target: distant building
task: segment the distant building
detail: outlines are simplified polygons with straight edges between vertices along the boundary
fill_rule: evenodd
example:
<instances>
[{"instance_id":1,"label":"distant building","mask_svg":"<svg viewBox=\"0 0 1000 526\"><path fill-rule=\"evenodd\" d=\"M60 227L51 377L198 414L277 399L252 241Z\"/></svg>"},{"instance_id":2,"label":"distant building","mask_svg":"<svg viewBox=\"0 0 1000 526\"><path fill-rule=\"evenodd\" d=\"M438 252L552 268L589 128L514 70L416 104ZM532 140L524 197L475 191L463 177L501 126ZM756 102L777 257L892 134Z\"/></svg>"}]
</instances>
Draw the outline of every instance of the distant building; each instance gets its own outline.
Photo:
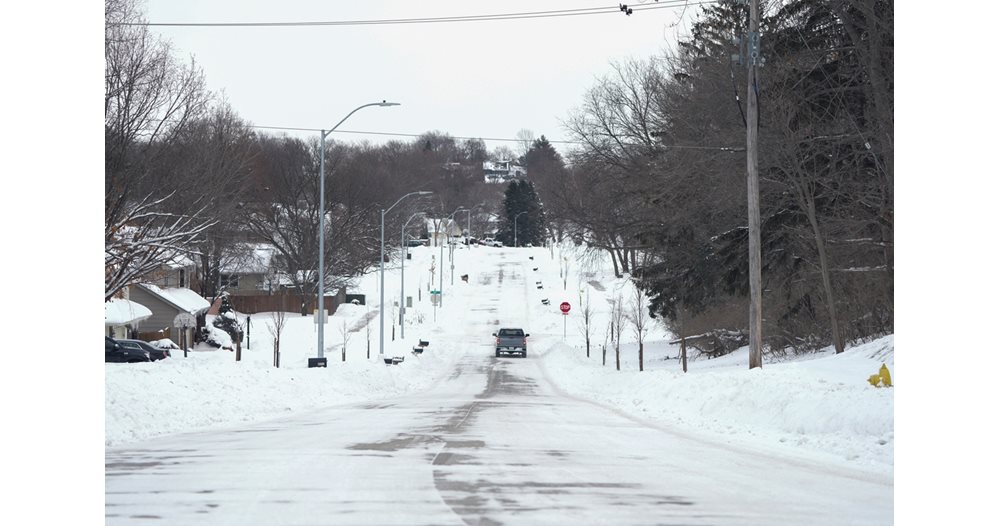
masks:
<instances>
[{"instance_id":1,"label":"distant building","mask_svg":"<svg viewBox=\"0 0 1000 526\"><path fill-rule=\"evenodd\" d=\"M484 179L486 183L500 184L508 182L516 178L520 178L527 177L527 170L513 161L507 160L502 161L484 161L483 165Z\"/></svg>"}]
</instances>

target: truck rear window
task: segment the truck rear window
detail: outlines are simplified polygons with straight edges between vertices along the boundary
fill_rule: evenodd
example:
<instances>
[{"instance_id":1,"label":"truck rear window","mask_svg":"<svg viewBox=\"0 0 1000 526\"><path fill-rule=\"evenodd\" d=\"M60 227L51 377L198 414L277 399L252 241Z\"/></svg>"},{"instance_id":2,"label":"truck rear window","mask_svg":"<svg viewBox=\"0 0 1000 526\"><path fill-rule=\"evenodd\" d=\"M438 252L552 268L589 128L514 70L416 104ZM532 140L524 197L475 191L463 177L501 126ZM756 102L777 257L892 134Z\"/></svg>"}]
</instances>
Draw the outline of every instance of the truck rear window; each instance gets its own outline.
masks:
<instances>
[{"instance_id":1,"label":"truck rear window","mask_svg":"<svg viewBox=\"0 0 1000 526\"><path fill-rule=\"evenodd\" d=\"M524 332L520 329L501 329L498 334L498 336L503 337L524 337Z\"/></svg>"}]
</instances>

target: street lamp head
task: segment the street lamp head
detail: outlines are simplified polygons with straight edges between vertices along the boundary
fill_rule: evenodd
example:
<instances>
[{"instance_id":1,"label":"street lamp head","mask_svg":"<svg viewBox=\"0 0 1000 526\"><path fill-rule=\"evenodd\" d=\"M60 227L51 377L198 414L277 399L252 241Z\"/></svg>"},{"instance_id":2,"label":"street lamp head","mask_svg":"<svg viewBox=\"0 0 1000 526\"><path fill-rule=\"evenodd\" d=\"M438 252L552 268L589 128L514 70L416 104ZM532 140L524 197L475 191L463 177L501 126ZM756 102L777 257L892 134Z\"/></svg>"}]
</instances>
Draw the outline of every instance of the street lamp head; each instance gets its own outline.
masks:
<instances>
[{"instance_id":1,"label":"street lamp head","mask_svg":"<svg viewBox=\"0 0 1000 526\"><path fill-rule=\"evenodd\" d=\"M415 194L420 195L430 195L434 193L431 191L420 191Z\"/></svg>"},{"instance_id":2,"label":"street lamp head","mask_svg":"<svg viewBox=\"0 0 1000 526\"><path fill-rule=\"evenodd\" d=\"M378 103L379 106L386 107L393 106L397 106L401 105L400 103L390 102L384 100L380 103Z\"/></svg>"}]
</instances>

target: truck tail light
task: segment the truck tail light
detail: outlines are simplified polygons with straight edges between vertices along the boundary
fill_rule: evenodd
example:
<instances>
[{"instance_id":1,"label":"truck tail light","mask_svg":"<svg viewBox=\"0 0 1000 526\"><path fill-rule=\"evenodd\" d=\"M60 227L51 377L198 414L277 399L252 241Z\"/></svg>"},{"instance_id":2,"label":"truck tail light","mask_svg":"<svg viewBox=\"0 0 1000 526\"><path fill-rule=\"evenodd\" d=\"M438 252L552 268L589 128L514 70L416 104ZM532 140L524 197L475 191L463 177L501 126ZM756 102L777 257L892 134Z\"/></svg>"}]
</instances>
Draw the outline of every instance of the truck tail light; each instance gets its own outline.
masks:
<instances>
[{"instance_id":1,"label":"truck tail light","mask_svg":"<svg viewBox=\"0 0 1000 526\"><path fill-rule=\"evenodd\" d=\"M498 336L496 339L496 345L499 345L500 343L500 339Z\"/></svg>"},{"instance_id":2,"label":"truck tail light","mask_svg":"<svg viewBox=\"0 0 1000 526\"><path fill-rule=\"evenodd\" d=\"M522 343L525 345L526 345L527 340L528 339L524 338Z\"/></svg>"}]
</instances>

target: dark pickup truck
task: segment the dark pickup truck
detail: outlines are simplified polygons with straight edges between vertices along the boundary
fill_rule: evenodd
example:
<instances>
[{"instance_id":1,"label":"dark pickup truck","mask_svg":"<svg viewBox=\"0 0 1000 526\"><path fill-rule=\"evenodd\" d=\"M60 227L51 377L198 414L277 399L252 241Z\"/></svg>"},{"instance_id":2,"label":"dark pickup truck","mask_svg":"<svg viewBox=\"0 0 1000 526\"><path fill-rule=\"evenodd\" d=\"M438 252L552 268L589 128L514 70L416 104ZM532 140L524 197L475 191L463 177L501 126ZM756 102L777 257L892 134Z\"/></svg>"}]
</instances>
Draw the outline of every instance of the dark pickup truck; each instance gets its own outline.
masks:
<instances>
[{"instance_id":1,"label":"dark pickup truck","mask_svg":"<svg viewBox=\"0 0 1000 526\"><path fill-rule=\"evenodd\" d=\"M512 354L517 353L522 357L526 357L527 347L527 338L531 334L526 334L521 328L501 328L497 332L492 334L495 338L496 357L500 357L504 353Z\"/></svg>"}]
</instances>

